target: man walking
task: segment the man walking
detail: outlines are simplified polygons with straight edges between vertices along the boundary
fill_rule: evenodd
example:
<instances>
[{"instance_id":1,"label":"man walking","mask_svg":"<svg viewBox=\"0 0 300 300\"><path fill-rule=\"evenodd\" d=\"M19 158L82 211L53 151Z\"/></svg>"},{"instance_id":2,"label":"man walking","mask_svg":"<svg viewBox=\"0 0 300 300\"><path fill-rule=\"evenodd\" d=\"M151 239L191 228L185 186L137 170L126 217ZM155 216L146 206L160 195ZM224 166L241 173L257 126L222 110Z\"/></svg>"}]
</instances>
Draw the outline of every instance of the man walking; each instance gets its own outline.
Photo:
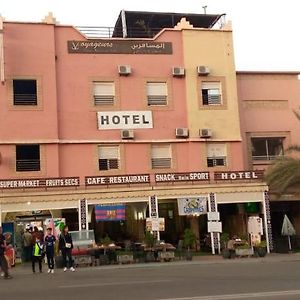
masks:
<instances>
[{"instance_id":1,"label":"man walking","mask_svg":"<svg viewBox=\"0 0 300 300\"><path fill-rule=\"evenodd\" d=\"M4 279L9 279L13 278L9 275L8 270L8 264L5 255L6 242L5 238L3 234L2 228L0 225L0 263L1 269L4 274Z\"/></svg>"}]
</instances>

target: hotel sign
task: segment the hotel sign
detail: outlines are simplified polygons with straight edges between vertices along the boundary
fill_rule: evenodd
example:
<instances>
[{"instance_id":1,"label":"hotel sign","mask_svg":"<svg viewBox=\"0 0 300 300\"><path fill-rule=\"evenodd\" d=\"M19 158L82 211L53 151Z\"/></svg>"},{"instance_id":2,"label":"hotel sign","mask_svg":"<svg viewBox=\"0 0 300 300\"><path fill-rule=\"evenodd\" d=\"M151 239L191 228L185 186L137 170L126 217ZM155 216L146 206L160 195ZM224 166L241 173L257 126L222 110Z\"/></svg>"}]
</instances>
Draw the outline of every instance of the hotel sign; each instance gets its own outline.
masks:
<instances>
[{"instance_id":1,"label":"hotel sign","mask_svg":"<svg viewBox=\"0 0 300 300\"><path fill-rule=\"evenodd\" d=\"M214 179L217 181L231 181L250 180L259 180L263 179L264 171L260 170L256 170L254 171L235 171L229 172L215 172L214 175Z\"/></svg>"},{"instance_id":2,"label":"hotel sign","mask_svg":"<svg viewBox=\"0 0 300 300\"><path fill-rule=\"evenodd\" d=\"M159 173L155 174L155 181L156 183L163 182L172 182L191 181L209 181L210 178L209 173L210 172L190 172L186 173Z\"/></svg>"},{"instance_id":3,"label":"hotel sign","mask_svg":"<svg viewBox=\"0 0 300 300\"><path fill-rule=\"evenodd\" d=\"M150 174L138 174L138 175L108 176L99 176L85 177L85 185L88 186L97 186L106 185L127 184L135 184L150 183Z\"/></svg>"},{"instance_id":4,"label":"hotel sign","mask_svg":"<svg viewBox=\"0 0 300 300\"><path fill-rule=\"evenodd\" d=\"M172 42L157 42L141 40L130 41L126 40L120 40L102 39L100 40L92 40L78 41L76 40L68 41L68 52L71 53L97 54L172 54Z\"/></svg>"},{"instance_id":5,"label":"hotel sign","mask_svg":"<svg viewBox=\"0 0 300 300\"><path fill-rule=\"evenodd\" d=\"M134 129L149 128L153 128L152 113L151 111L110 111L106 112L97 112L98 126L98 130L119 129Z\"/></svg>"},{"instance_id":6,"label":"hotel sign","mask_svg":"<svg viewBox=\"0 0 300 300\"><path fill-rule=\"evenodd\" d=\"M71 187L78 186L80 185L80 181L79 177L65 177L63 178L55 178L33 179L14 179L0 180L0 189L8 189L39 188L44 188L65 187Z\"/></svg>"}]
</instances>

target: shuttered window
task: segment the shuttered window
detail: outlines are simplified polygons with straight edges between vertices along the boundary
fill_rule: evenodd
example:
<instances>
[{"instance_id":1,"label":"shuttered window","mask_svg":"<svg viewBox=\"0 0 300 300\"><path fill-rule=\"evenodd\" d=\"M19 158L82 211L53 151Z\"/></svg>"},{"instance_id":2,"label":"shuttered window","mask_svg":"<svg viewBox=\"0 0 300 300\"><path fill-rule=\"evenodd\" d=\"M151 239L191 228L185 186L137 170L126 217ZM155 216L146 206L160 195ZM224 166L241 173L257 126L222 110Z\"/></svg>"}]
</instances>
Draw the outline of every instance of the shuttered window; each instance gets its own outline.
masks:
<instances>
[{"instance_id":1,"label":"shuttered window","mask_svg":"<svg viewBox=\"0 0 300 300\"><path fill-rule=\"evenodd\" d=\"M165 82L147 82L147 98L148 104L149 106L162 105L167 105L167 98L168 94L167 87L167 83Z\"/></svg>"},{"instance_id":2,"label":"shuttered window","mask_svg":"<svg viewBox=\"0 0 300 300\"><path fill-rule=\"evenodd\" d=\"M202 81L201 85L202 99L202 104L205 105L218 105L222 104L222 100L221 83L219 82L208 82Z\"/></svg>"},{"instance_id":3,"label":"shuttered window","mask_svg":"<svg viewBox=\"0 0 300 300\"><path fill-rule=\"evenodd\" d=\"M36 106L37 104L38 97L37 96L37 81L32 79L14 79L13 82L13 104L17 106L21 105L22 106Z\"/></svg>"},{"instance_id":4,"label":"shuttered window","mask_svg":"<svg viewBox=\"0 0 300 300\"><path fill-rule=\"evenodd\" d=\"M171 150L171 146L169 145L152 145L151 152L151 160L152 168L154 169L167 168L171 168L172 159Z\"/></svg>"},{"instance_id":5,"label":"shuttered window","mask_svg":"<svg viewBox=\"0 0 300 300\"><path fill-rule=\"evenodd\" d=\"M119 169L120 163L120 153L119 146L100 146L98 147L99 155L99 170L108 170Z\"/></svg>"},{"instance_id":6,"label":"shuttered window","mask_svg":"<svg viewBox=\"0 0 300 300\"><path fill-rule=\"evenodd\" d=\"M216 144L211 143L213 144L207 144L207 166L209 167L222 166L226 166L227 154L226 148L226 144L222 144L214 143Z\"/></svg>"},{"instance_id":7,"label":"shuttered window","mask_svg":"<svg viewBox=\"0 0 300 300\"><path fill-rule=\"evenodd\" d=\"M93 90L94 104L97 105L112 105L114 104L115 96L115 86L114 82L93 82Z\"/></svg>"}]
</instances>

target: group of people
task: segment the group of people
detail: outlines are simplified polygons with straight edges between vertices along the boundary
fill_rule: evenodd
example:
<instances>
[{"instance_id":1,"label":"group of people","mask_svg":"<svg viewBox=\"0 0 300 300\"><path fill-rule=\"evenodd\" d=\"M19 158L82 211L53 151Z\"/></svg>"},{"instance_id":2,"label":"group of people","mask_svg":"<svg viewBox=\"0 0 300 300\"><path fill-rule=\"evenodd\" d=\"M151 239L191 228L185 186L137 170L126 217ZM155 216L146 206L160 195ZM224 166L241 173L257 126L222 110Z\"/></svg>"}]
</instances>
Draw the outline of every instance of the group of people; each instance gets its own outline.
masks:
<instances>
[{"instance_id":1,"label":"group of people","mask_svg":"<svg viewBox=\"0 0 300 300\"><path fill-rule=\"evenodd\" d=\"M48 273L54 273L54 269L55 263L54 264L56 238L52 232L52 227L47 227L45 236L42 230L40 230L36 227L34 227L33 232L30 227L27 227L24 233L23 237L24 253L24 257L25 261L31 260L32 264L32 270L34 274L36 271L35 266L37 262L39 268L39 272L42 273L43 260L46 255L48 267ZM64 272L66 272L68 268L74 272L75 270L73 264L72 252L73 246L72 236L69 232L68 226L65 225L58 239L58 248L62 256ZM2 233L2 229L0 226L0 266L6 280L12 277L8 274L8 265L7 260L5 256L6 243L5 238Z\"/></svg>"}]
</instances>

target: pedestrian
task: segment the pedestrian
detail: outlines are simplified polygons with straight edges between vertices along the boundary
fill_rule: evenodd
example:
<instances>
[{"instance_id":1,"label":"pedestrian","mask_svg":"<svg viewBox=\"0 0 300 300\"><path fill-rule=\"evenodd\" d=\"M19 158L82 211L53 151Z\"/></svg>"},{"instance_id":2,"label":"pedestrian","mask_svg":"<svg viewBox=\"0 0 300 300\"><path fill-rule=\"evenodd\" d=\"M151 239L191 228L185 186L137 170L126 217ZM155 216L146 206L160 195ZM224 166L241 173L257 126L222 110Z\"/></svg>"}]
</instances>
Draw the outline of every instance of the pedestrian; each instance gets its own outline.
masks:
<instances>
[{"instance_id":1,"label":"pedestrian","mask_svg":"<svg viewBox=\"0 0 300 300\"><path fill-rule=\"evenodd\" d=\"M32 270L34 274L35 272L35 263L38 262L39 268L39 272L42 273L42 262L44 255L44 246L42 242L37 235L35 242L34 247L33 245L32 262Z\"/></svg>"},{"instance_id":2,"label":"pedestrian","mask_svg":"<svg viewBox=\"0 0 300 300\"><path fill-rule=\"evenodd\" d=\"M13 278L9 275L8 269L8 265L7 260L5 256L6 241L4 236L3 233L2 227L0 225L0 266L2 271L4 275L4 279L9 279Z\"/></svg>"},{"instance_id":3,"label":"pedestrian","mask_svg":"<svg viewBox=\"0 0 300 300\"><path fill-rule=\"evenodd\" d=\"M48 273L54 273L54 255L55 251L54 248L56 240L55 236L52 233L52 228L50 227L48 228L47 229L47 233L45 237L46 256L47 257L48 269Z\"/></svg>"},{"instance_id":4,"label":"pedestrian","mask_svg":"<svg viewBox=\"0 0 300 300\"><path fill-rule=\"evenodd\" d=\"M25 262L30 261L31 261L32 250L32 246L33 242L32 236L30 232L30 227L28 226L27 225L25 231L23 235L24 254L24 258Z\"/></svg>"},{"instance_id":5,"label":"pedestrian","mask_svg":"<svg viewBox=\"0 0 300 300\"><path fill-rule=\"evenodd\" d=\"M59 250L61 251L63 260L64 272L66 272L68 266L73 273L75 270L73 266L73 260L72 255L73 243L71 234L69 232L68 226L65 225L59 237Z\"/></svg>"}]
</instances>

